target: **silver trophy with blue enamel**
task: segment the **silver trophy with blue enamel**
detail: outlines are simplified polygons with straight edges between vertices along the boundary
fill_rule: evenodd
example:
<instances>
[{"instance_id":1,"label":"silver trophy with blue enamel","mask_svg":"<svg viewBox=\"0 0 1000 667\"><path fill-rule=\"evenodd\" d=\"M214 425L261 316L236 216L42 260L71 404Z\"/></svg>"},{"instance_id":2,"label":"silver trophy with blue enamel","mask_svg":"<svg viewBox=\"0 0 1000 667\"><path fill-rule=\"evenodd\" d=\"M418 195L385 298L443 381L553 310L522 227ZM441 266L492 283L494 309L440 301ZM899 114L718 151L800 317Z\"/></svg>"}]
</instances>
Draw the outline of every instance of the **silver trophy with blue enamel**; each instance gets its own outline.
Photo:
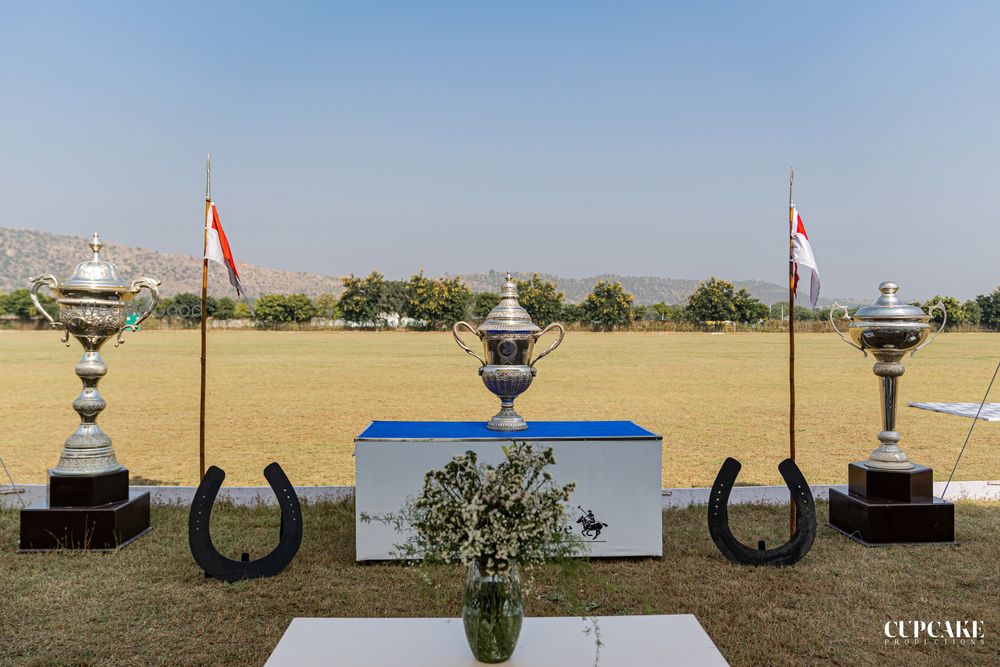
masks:
<instances>
[{"instance_id":1,"label":"silver trophy with blue enamel","mask_svg":"<svg viewBox=\"0 0 1000 667\"><path fill-rule=\"evenodd\" d=\"M565 330L561 324L553 323L543 329L534 323L530 315L519 303L516 285L509 272L501 289L501 298L499 304L491 310L486 319L477 327L463 321L457 322L453 327L453 335L459 346L482 363L478 371L486 387L501 399L501 410L488 422L487 429L499 431L520 431L528 428L527 422L514 410L514 400L528 389L536 374L535 364L558 347L564 338ZM536 357L532 358L536 340L551 330L558 331L558 336L551 346ZM463 328L479 337L482 342L484 355L480 356L466 345L461 339L459 333Z\"/></svg>"}]
</instances>

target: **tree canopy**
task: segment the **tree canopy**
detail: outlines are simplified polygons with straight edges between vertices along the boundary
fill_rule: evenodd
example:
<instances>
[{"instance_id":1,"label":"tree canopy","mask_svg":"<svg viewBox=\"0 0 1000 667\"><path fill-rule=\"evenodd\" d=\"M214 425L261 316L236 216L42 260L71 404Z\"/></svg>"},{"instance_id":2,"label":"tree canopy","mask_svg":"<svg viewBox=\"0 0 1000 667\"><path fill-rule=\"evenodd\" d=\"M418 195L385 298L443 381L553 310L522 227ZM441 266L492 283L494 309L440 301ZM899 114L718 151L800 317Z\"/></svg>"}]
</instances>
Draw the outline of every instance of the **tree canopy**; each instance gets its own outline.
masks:
<instances>
[{"instance_id":1,"label":"tree canopy","mask_svg":"<svg viewBox=\"0 0 1000 667\"><path fill-rule=\"evenodd\" d=\"M360 325L376 328L385 325L384 312L382 307L386 290L384 276L376 270L365 277L355 277L353 273L341 279L346 291L341 295L339 306L342 314L345 319Z\"/></svg>"},{"instance_id":2,"label":"tree canopy","mask_svg":"<svg viewBox=\"0 0 1000 667\"><path fill-rule=\"evenodd\" d=\"M40 315L32 302L29 289L25 288L18 288L7 294L0 294L0 314L6 314L13 315L21 319L29 319ZM38 296L42 306L50 316L56 317L58 309L55 299L48 295L40 292Z\"/></svg>"},{"instance_id":3,"label":"tree canopy","mask_svg":"<svg viewBox=\"0 0 1000 667\"><path fill-rule=\"evenodd\" d=\"M408 284L409 316L425 322L432 328L448 327L465 317L467 307L472 303L472 293L459 278L444 278L430 279L421 272L410 277Z\"/></svg>"},{"instance_id":4,"label":"tree canopy","mask_svg":"<svg viewBox=\"0 0 1000 667\"><path fill-rule=\"evenodd\" d=\"M623 327L627 327L633 319L633 309L634 299L633 295L626 291L619 282L611 282L600 279L584 302L583 307L586 319L595 329L608 331Z\"/></svg>"},{"instance_id":5,"label":"tree canopy","mask_svg":"<svg viewBox=\"0 0 1000 667\"><path fill-rule=\"evenodd\" d=\"M255 302L254 309L257 319L262 323L268 325L287 323L302 323L308 321L317 314L317 310L311 299L306 294L293 294L289 295L277 294L263 294Z\"/></svg>"},{"instance_id":6,"label":"tree canopy","mask_svg":"<svg viewBox=\"0 0 1000 667\"><path fill-rule=\"evenodd\" d=\"M979 309L979 324L984 327L992 329L996 329L1000 328L1000 287L996 287L990 294L980 295L975 298L975 302Z\"/></svg>"},{"instance_id":7,"label":"tree canopy","mask_svg":"<svg viewBox=\"0 0 1000 667\"><path fill-rule=\"evenodd\" d=\"M543 326L560 319L562 314L564 294L558 291L553 281L543 279L535 272L529 281L515 280L518 293L519 301L536 323Z\"/></svg>"},{"instance_id":8,"label":"tree canopy","mask_svg":"<svg viewBox=\"0 0 1000 667\"><path fill-rule=\"evenodd\" d=\"M749 323L769 318L769 308L754 297L744 288L737 291L732 283L713 277L705 281L701 282L689 298L686 310L687 315L694 320L702 323L727 321Z\"/></svg>"}]
</instances>

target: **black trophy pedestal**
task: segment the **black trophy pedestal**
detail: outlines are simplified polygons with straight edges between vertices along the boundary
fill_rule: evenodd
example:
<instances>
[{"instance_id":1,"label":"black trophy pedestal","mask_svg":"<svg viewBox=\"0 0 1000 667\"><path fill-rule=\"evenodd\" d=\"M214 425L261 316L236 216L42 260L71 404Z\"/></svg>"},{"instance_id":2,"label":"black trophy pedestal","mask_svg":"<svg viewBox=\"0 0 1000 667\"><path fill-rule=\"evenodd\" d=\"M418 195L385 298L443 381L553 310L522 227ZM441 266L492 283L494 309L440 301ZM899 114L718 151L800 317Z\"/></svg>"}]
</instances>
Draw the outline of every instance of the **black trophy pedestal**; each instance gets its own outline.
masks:
<instances>
[{"instance_id":1,"label":"black trophy pedestal","mask_svg":"<svg viewBox=\"0 0 1000 667\"><path fill-rule=\"evenodd\" d=\"M128 471L123 469L117 472L86 476L58 476L50 473L48 501L46 505L22 510L20 516L20 551L37 551L67 549L96 550L111 550L124 547L150 529L150 498L148 493L129 493Z\"/></svg>"},{"instance_id":2,"label":"black trophy pedestal","mask_svg":"<svg viewBox=\"0 0 1000 667\"><path fill-rule=\"evenodd\" d=\"M888 470L869 468L863 461L849 464L848 494L832 488L829 495L829 525L849 537L867 546L898 544L954 543L954 504L933 496L933 472L931 468L917 465L907 470Z\"/></svg>"}]
</instances>

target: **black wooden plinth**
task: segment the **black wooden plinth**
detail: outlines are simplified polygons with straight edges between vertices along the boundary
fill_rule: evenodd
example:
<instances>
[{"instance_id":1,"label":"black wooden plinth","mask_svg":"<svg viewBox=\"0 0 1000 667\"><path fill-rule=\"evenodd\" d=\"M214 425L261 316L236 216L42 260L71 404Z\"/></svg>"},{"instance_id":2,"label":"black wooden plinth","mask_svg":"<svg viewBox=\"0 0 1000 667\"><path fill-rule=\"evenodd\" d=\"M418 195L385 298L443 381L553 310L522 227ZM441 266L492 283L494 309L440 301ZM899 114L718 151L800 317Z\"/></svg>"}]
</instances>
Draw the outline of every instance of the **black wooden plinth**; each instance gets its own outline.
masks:
<instances>
[{"instance_id":1,"label":"black wooden plinth","mask_svg":"<svg viewBox=\"0 0 1000 667\"><path fill-rule=\"evenodd\" d=\"M124 468L119 471L97 475L73 476L62 476L49 473L48 502L49 507L91 507L124 501L129 498L128 479L128 471Z\"/></svg>"},{"instance_id":2,"label":"black wooden plinth","mask_svg":"<svg viewBox=\"0 0 1000 667\"><path fill-rule=\"evenodd\" d=\"M123 547L147 531L150 526L150 497L148 492L134 493L126 500L94 507L34 507L22 510L20 516L20 551L40 551L65 549L110 550Z\"/></svg>"},{"instance_id":3,"label":"black wooden plinth","mask_svg":"<svg viewBox=\"0 0 1000 667\"><path fill-rule=\"evenodd\" d=\"M850 463L848 474L849 490L851 494L874 500L880 499L890 501L905 502L926 501L933 497L933 472L931 468L919 465L907 470L885 470L870 468L862 462Z\"/></svg>"},{"instance_id":4,"label":"black wooden plinth","mask_svg":"<svg viewBox=\"0 0 1000 667\"><path fill-rule=\"evenodd\" d=\"M954 504L933 496L933 470L924 466L915 466L908 470L882 470L867 467L862 461L849 464L849 493L830 489L829 525L849 537L868 546L895 544L954 543Z\"/></svg>"}]
</instances>

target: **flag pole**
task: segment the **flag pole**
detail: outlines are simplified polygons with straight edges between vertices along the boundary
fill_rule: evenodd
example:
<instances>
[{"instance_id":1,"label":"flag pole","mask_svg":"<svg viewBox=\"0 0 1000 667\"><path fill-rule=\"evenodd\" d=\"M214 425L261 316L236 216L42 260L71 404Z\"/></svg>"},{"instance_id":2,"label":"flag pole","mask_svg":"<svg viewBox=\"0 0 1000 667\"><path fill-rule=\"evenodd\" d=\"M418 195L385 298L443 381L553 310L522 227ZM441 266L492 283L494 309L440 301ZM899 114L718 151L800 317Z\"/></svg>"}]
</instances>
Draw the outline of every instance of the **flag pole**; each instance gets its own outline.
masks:
<instances>
[{"instance_id":1,"label":"flag pole","mask_svg":"<svg viewBox=\"0 0 1000 667\"><path fill-rule=\"evenodd\" d=\"M795 355L794 332L795 267L793 260L793 238L795 230L793 189L794 177L794 168L791 166L789 176L789 256L788 260L789 280L789 418L789 457L794 463L795 459L795 367L794 363ZM794 498L790 497L789 532L794 536L796 517Z\"/></svg>"},{"instance_id":2,"label":"flag pole","mask_svg":"<svg viewBox=\"0 0 1000 667\"><path fill-rule=\"evenodd\" d=\"M206 161L206 186L203 240L203 267L201 301L201 341L200 394L199 437L199 483L205 476L205 423L206 401L206 361L207 339L207 296L208 274L207 244L208 236L208 216L210 212L211 200L211 167L210 154Z\"/></svg>"}]
</instances>

